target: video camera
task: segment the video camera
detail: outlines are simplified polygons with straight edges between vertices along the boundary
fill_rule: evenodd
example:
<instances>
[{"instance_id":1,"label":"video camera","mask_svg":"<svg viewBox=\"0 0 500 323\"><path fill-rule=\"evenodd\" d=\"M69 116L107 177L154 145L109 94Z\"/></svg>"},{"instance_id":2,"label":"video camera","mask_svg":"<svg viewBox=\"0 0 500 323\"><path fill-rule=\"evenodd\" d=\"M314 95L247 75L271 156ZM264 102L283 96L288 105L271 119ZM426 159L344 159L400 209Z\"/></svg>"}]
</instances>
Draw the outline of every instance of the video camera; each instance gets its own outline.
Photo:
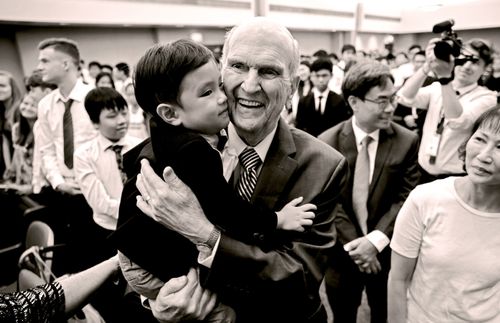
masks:
<instances>
[{"instance_id":1,"label":"video camera","mask_svg":"<svg viewBox=\"0 0 500 323\"><path fill-rule=\"evenodd\" d=\"M450 62L449 57L451 53L454 57L458 57L460 54L462 46L462 40L456 35L458 34L451 29L454 24L454 20L450 19L439 23L433 26L432 33L441 33L441 40L436 43L434 49L434 53L437 58L447 62ZM460 65L457 61L455 65ZM466 63L464 61L462 64Z\"/></svg>"}]
</instances>

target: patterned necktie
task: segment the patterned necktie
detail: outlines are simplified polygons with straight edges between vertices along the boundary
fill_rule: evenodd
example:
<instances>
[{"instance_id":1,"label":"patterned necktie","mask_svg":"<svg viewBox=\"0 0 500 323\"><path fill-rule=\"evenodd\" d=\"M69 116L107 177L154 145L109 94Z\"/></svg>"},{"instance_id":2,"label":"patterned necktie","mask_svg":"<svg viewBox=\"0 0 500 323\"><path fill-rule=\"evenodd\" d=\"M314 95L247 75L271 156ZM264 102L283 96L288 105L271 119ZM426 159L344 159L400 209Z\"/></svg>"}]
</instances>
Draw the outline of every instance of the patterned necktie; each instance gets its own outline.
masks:
<instances>
[{"instance_id":1,"label":"patterned necktie","mask_svg":"<svg viewBox=\"0 0 500 323\"><path fill-rule=\"evenodd\" d=\"M247 147L239 156L239 160L244 169L240 176L239 181L237 187L237 191L240 196L247 201L250 201L257 182L257 168L261 165L262 161L257 153L253 148Z\"/></svg>"},{"instance_id":2,"label":"patterned necktie","mask_svg":"<svg viewBox=\"0 0 500 323\"><path fill-rule=\"evenodd\" d=\"M321 115L322 113L322 98L324 97L320 96L319 95L318 100L317 113L318 111Z\"/></svg>"},{"instance_id":3,"label":"patterned necktie","mask_svg":"<svg viewBox=\"0 0 500 323\"><path fill-rule=\"evenodd\" d=\"M127 179L127 176L125 172L124 173L123 161L123 157L121 152L123 148L123 146L121 145L113 145L109 147L115 152L115 155L122 182L123 183L125 183Z\"/></svg>"},{"instance_id":4,"label":"patterned necktie","mask_svg":"<svg viewBox=\"0 0 500 323\"><path fill-rule=\"evenodd\" d=\"M368 215L367 204L369 188L370 164L368 150L368 146L372 140L371 136L366 136L361 143L361 148L356 159L352 193L352 200L353 208L360 226L365 235L367 232L367 223Z\"/></svg>"},{"instance_id":5,"label":"patterned necktie","mask_svg":"<svg viewBox=\"0 0 500 323\"><path fill-rule=\"evenodd\" d=\"M73 159L74 145L73 126L71 110L71 106L74 100L70 99L64 103L65 107L65 111L63 117L63 130L64 152L64 163L69 169L73 169Z\"/></svg>"}]
</instances>

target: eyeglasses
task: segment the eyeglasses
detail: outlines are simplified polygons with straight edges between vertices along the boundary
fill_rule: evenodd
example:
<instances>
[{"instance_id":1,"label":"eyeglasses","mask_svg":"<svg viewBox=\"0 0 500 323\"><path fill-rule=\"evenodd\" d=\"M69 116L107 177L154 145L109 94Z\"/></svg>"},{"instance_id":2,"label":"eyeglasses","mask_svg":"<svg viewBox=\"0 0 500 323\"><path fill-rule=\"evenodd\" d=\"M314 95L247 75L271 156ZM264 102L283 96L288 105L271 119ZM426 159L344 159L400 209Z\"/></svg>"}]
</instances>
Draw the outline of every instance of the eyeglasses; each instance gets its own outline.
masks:
<instances>
[{"instance_id":1,"label":"eyeglasses","mask_svg":"<svg viewBox=\"0 0 500 323\"><path fill-rule=\"evenodd\" d=\"M363 99L363 101L365 101L373 103L378 104L378 109L382 111L386 109L386 108L389 104L393 107L395 108L397 105L398 98L396 94L392 94L388 99L374 100L366 98Z\"/></svg>"}]
</instances>

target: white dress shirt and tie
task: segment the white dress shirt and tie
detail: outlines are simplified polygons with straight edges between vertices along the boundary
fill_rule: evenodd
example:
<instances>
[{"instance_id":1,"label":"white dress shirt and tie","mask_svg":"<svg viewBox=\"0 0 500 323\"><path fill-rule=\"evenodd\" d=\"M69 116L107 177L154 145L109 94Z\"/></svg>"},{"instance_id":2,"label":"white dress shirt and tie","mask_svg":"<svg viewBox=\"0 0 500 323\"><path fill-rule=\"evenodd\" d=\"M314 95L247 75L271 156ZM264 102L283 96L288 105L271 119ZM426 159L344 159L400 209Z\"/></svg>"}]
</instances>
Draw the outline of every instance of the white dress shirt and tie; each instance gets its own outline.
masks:
<instances>
[{"instance_id":1,"label":"white dress shirt and tie","mask_svg":"<svg viewBox=\"0 0 500 323\"><path fill-rule=\"evenodd\" d=\"M369 171L362 174L361 176L369 176L367 181L368 186L366 189L366 195L369 191L369 185L372 179L375 166L375 161L379 140L380 130L378 129L369 134L366 133L356 125L356 119L353 115L352 124L358 151L358 159L363 148L363 140L368 136L371 138L367 147L367 151L369 160ZM359 224L367 238L377 249L380 252L389 244L390 240L384 233L378 230L374 230L371 232L367 232L367 220L370 210L366 210L366 204L368 196L367 194L364 201L364 207L367 213L362 214L362 219L358 218ZM353 204L358 197L359 196L354 197L358 192L353 186ZM355 173L354 176L354 184L357 180L355 176L359 175ZM345 247L349 249L349 242ZM355 210L358 208L353 205ZM357 212L355 216L359 216Z\"/></svg>"}]
</instances>

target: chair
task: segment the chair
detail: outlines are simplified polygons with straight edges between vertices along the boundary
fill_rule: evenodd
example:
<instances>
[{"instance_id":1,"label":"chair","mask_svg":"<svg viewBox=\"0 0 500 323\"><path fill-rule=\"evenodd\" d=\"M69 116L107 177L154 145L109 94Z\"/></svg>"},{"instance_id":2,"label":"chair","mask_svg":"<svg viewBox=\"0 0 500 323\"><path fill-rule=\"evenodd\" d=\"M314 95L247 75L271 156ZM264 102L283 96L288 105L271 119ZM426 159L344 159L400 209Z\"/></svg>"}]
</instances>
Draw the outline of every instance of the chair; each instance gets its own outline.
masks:
<instances>
[{"instance_id":1,"label":"chair","mask_svg":"<svg viewBox=\"0 0 500 323\"><path fill-rule=\"evenodd\" d=\"M54 234L51 228L46 223L35 220L29 224L26 235L25 247L26 249L19 258L19 266L21 269L18 278L18 290L24 290L40 284L52 282L55 278L55 276L52 272L52 262L53 250L64 245L54 245Z\"/></svg>"}]
</instances>

